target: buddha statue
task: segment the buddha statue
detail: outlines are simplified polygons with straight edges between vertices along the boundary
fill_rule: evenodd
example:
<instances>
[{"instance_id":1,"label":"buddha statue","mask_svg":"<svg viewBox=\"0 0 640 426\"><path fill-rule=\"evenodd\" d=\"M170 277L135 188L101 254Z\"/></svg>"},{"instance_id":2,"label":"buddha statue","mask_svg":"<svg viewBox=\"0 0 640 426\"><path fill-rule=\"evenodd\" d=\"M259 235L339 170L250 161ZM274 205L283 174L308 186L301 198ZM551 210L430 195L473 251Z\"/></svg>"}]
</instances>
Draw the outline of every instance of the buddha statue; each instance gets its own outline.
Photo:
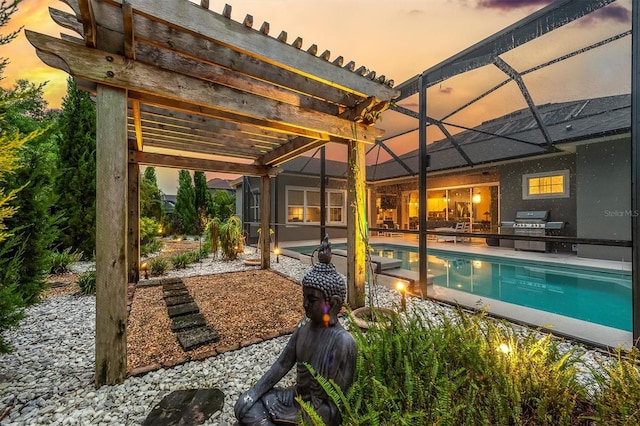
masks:
<instances>
[{"instance_id":1,"label":"buddha statue","mask_svg":"<svg viewBox=\"0 0 640 426\"><path fill-rule=\"evenodd\" d=\"M346 285L344 279L336 271L335 267L331 262L331 246L326 235L318 249L318 261L304 277L302 281L303 304L306 316L300 321L279 357L266 373L247 391L241 394L233 409L240 425L264 425L295 424L302 412L301 408L294 398L298 396L311 405L327 425L332 426L340 425L342 420L339 410L311 374L305 363L311 365L317 374L327 379L333 379L345 393L354 380L357 352L357 344L349 332L342 327L338 320L338 315L346 297ZM285 388L275 386L295 365L296 369L296 384Z\"/></svg>"}]
</instances>

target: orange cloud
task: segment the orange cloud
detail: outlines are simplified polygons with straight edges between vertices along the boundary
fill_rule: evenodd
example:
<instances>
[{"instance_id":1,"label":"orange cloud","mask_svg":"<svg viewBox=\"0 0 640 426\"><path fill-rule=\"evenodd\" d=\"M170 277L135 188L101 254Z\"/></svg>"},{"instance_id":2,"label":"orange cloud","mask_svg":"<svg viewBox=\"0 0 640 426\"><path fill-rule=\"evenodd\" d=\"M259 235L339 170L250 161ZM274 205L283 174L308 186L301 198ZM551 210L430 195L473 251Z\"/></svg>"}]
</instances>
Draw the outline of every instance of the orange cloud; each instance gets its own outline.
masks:
<instances>
[{"instance_id":1,"label":"orange cloud","mask_svg":"<svg viewBox=\"0 0 640 426\"><path fill-rule=\"evenodd\" d=\"M22 30L17 38L7 45L2 46L0 57L8 58L10 62L4 71L4 79L0 81L0 86L4 88L11 88L17 80L25 79L37 84L47 82L44 93L44 97L50 108L59 108L63 97L66 93L66 84L67 74L44 64L37 56L34 49L27 40ZM52 20L49 14L49 6L68 11L68 7L56 0L23 0L18 6L18 11L12 15L8 24L2 28L2 34L8 34L23 27L32 30L54 36L58 36L63 29Z\"/></svg>"}]
</instances>

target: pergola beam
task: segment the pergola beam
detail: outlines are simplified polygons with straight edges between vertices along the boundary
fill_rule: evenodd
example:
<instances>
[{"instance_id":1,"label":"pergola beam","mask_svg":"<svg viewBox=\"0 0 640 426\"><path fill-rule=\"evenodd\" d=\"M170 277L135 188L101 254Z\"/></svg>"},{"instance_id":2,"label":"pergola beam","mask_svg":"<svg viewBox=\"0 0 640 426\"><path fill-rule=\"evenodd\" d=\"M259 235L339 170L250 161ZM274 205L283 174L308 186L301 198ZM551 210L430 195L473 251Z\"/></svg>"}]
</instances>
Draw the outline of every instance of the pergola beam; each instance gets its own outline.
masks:
<instances>
[{"instance_id":1,"label":"pergola beam","mask_svg":"<svg viewBox=\"0 0 640 426\"><path fill-rule=\"evenodd\" d=\"M129 151L129 161L147 165L181 169L206 171L228 173L236 173L249 176L259 176L268 175L272 176L277 174L277 170L271 167L248 164L231 163L227 161L223 161L190 157L176 156L164 154L133 151Z\"/></svg>"},{"instance_id":2,"label":"pergola beam","mask_svg":"<svg viewBox=\"0 0 640 426\"><path fill-rule=\"evenodd\" d=\"M258 120L265 120L265 127L270 121L291 123L292 129L301 128L319 132L341 138L360 140L371 143L383 134L381 130L326 114L310 111L303 111L291 105L263 98L256 99L254 95L237 91L206 81L180 74L175 73L135 61L131 61L119 55L80 46L31 31L25 30L25 34L30 42L40 51L57 56L66 64L70 74L79 78L143 93L155 95L165 99L187 102L193 105L210 108L239 115L236 120L242 121L241 116L253 117ZM211 96L212 90L217 96Z\"/></svg>"}]
</instances>

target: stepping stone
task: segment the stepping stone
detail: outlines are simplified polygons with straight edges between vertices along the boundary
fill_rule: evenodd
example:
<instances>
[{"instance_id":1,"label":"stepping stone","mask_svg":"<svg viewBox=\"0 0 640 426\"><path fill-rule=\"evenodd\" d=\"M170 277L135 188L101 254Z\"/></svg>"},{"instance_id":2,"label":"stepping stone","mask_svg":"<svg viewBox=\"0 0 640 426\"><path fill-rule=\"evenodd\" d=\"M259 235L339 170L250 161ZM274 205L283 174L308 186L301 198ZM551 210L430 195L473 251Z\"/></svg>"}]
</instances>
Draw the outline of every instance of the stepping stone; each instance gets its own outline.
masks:
<instances>
[{"instance_id":1,"label":"stepping stone","mask_svg":"<svg viewBox=\"0 0 640 426\"><path fill-rule=\"evenodd\" d=\"M164 292L164 296L165 298L170 297L180 296L184 295L189 294L188 290L185 288L186 289L176 290L165 290Z\"/></svg>"},{"instance_id":2,"label":"stepping stone","mask_svg":"<svg viewBox=\"0 0 640 426\"><path fill-rule=\"evenodd\" d=\"M179 342L185 351L189 351L205 344L217 342L219 339L219 334L209 326L195 328L176 332L176 334Z\"/></svg>"},{"instance_id":3,"label":"stepping stone","mask_svg":"<svg viewBox=\"0 0 640 426\"><path fill-rule=\"evenodd\" d=\"M186 286L181 282L177 283L165 284L163 284L163 290L165 291L178 290L186 290Z\"/></svg>"},{"instance_id":4,"label":"stepping stone","mask_svg":"<svg viewBox=\"0 0 640 426\"><path fill-rule=\"evenodd\" d=\"M181 305L167 306L168 314L170 318L177 316L195 313L199 312L199 308L195 302L188 302L190 303L179 304Z\"/></svg>"},{"instance_id":5,"label":"stepping stone","mask_svg":"<svg viewBox=\"0 0 640 426\"><path fill-rule=\"evenodd\" d=\"M178 316L172 319L172 331L187 330L185 329L193 328L206 325L206 321L203 315L200 312L196 313Z\"/></svg>"},{"instance_id":6,"label":"stepping stone","mask_svg":"<svg viewBox=\"0 0 640 426\"><path fill-rule=\"evenodd\" d=\"M171 306L189 303L194 301L192 297L187 292L187 294L179 296L169 297L165 297L165 302L168 307Z\"/></svg>"},{"instance_id":7,"label":"stepping stone","mask_svg":"<svg viewBox=\"0 0 640 426\"><path fill-rule=\"evenodd\" d=\"M172 392L163 398L152 410L141 425L148 426L189 425L199 425L204 423L216 412L222 410L224 399L224 393L218 389L215 388L211 389L196 389L180 390Z\"/></svg>"}]
</instances>

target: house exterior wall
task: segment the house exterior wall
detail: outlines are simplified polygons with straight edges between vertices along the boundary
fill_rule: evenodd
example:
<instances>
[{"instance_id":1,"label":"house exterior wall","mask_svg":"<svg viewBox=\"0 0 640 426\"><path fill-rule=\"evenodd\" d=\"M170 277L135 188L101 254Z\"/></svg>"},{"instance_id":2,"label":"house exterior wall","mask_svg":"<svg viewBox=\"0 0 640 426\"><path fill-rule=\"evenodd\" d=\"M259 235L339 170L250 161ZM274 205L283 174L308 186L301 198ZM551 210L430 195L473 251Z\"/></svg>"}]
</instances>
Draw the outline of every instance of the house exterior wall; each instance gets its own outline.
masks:
<instances>
[{"instance_id":1,"label":"house exterior wall","mask_svg":"<svg viewBox=\"0 0 640 426\"><path fill-rule=\"evenodd\" d=\"M628 138L585 145L577 146L577 170L578 174L577 211L578 238L596 238L618 240L631 240L631 220L632 216L630 194L631 194L630 139ZM578 256L623 261L631 261L631 247L601 246L596 245L578 244Z\"/></svg>"},{"instance_id":2,"label":"house exterior wall","mask_svg":"<svg viewBox=\"0 0 640 426\"><path fill-rule=\"evenodd\" d=\"M550 221L565 221L565 228L558 234L565 236L576 236L576 190L577 186L575 154L568 154L506 164L498 166L498 170L500 178L500 215L501 221L512 221L518 211L527 210L550 210ZM569 169L569 197L563 198L529 199L523 199L523 176L527 174L557 171ZM572 251L571 245L559 243L555 243L550 246L550 251ZM513 247L513 240L501 240L500 245L506 247ZM506 233L511 231L501 230Z\"/></svg>"},{"instance_id":3,"label":"house exterior wall","mask_svg":"<svg viewBox=\"0 0 640 426\"><path fill-rule=\"evenodd\" d=\"M287 198L286 191L288 186L307 188L320 188L320 177L282 173L275 178L271 178L271 228L278 234L271 237L273 243L277 237L278 243L290 241L315 240L321 241L320 224L287 224ZM244 217L245 230L248 234L248 243L253 244L257 243L259 222L248 222ZM338 238L346 238L346 222L344 227L327 226L326 231L331 239ZM330 178L326 186L327 189L346 189L346 180ZM259 178L247 178L252 193L259 194ZM242 185L238 187L237 200L242 198Z\"/></svg>"}]
</instances>

